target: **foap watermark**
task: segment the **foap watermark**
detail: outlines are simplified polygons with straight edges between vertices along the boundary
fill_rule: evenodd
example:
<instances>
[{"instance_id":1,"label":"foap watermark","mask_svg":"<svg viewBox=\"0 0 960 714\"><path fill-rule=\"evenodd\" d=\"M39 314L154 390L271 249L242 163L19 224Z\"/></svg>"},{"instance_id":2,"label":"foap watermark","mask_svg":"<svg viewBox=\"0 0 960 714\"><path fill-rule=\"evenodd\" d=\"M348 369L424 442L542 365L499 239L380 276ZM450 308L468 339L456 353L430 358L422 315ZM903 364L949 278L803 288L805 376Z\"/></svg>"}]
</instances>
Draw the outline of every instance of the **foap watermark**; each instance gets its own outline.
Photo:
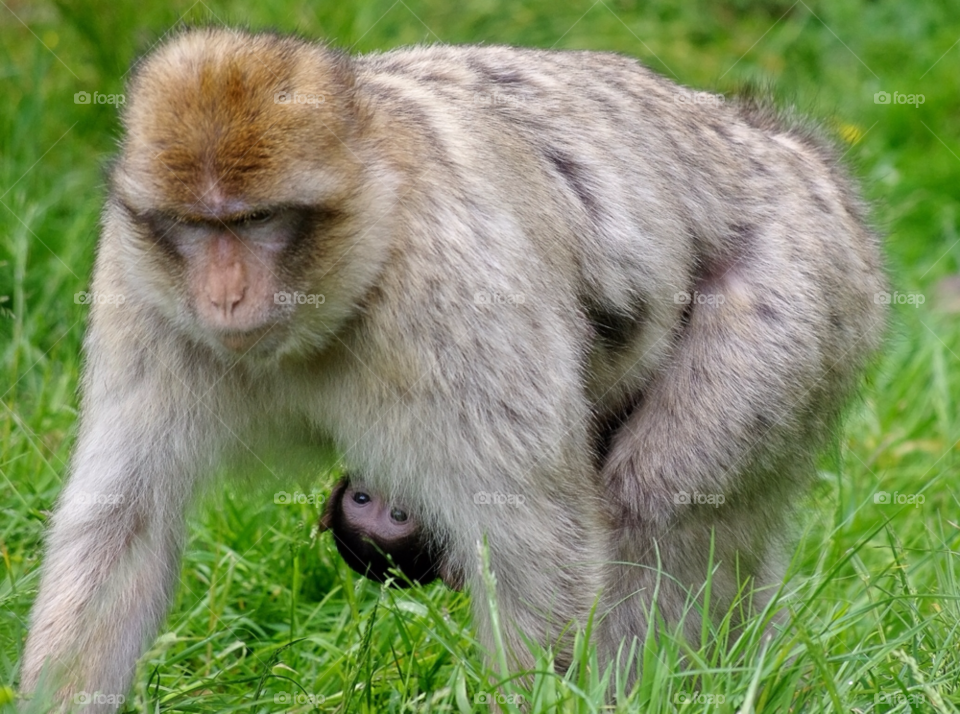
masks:
<instances>
[{"instance_id":1,"label":"foap watermark","mask_svg":"<svg viewBox=\"0 0 960 714\"><path fill-rule=\"evenodd\" d=\"M325 295L321 294L309 294L296 291L292 293L284 291L275 293L274 298L275 304L282 305L312 305L316 308L325 303Z\"/></svg>"},{"instance_id":2,"label":"foap watermark","mask_svg":"<svg viewBox=\"0 0 960 714\"><path fill-rule=\"evenodd\" d=\"M704 91L695 91L683 88L680 88L674 98L674 103L682 105L696 105L719 106L723 105L725 101L724 95L720 94L715 94Z\"/></svg>"},{"instance_id":3,"label":"foap watermark","mask_svg":"<svg viewBox=\"0 0 960 714\"><path fill-rule=\"evenodd\" d=\"M512 293L490 292L481 291L474 294L474 303L478 305L517 305L525 303L525 295L521 293Z\"/></svg>"},{"instance_id":4,"label":"foap watermark","mask_svg":"<svg viewBox=\"0 0 960 714\"><path fill-rule=\"evenodd\" d=\"M274 694L273 703L291 708L297 706L304 706L308 705L314 708L319 708L325 704L325 695L318 695L302 692L282 692Z\"/></svg>"},{"instance_id":5,"label":"foap watermark","mask_svg":"<svg viewBox=\"0 0 960 714\"><path fill-rule=\"evenodd\" d=\"M903 494L899 492L890 493L885 491L880 491L874 494L874 503L880 505L913 505L916 509L925 502L925 494Z\"/></svg>"},{"instance_id":6,"label":"foap watermark","mask_svg":"<svg viewBox=\"0 0 960 714\"><path fill-rule=\"evenodd\" d=\"M918 108L920 104L926 103L924 94L905 94L895 91L892 95L888 92L884 91L879 91L874 94L874 103L883 105L896 104L911 104Z\"/></svg>"},{"instance_id":7,"label":"foap watermark","mask_svg":"<svg viewBox=\"0 0 960 714\"><path fill-rule=\"evenodd\" d=\"M882 291L874 294L874 300L875 304L887 305L892 304L901 305L905 304L917 307L925 303L925 296L920 293L900 293L896 291L892 293Z\"/></svg>"},{"instance_id":8,"label":"foap watermark","mask_svg":"<svg viewBox=\"0 0 960 714\"><path fill-rule=\"evenodd\" d=\"M297 491L290 493L285 491L281 491L274 494L274 503L277 505L315 505L319 506L324 504L326 500L325 494L313 492L309 494Z\"/></svg>"},{"instance_id":9,"label":"foap watermark","mask_svg":"<svg viewBox=\"0 0 960 714\"><path fill-rule=\"evenodd\" d=\"M325 103L325 96L321 94L282 91L275 93L274 100L275 104L290 105L296 104L317 106Z\"/></svg>"},{"instance_id":10,"label":"foap watermark","mask_svg":"<svg viewBox=\"0 0 960 714\"><path fill-rule=\"evenodd\" d=\"M74 703L82 706L95 705L110 705L117 708L123 705L127 698L122 694L106 694L99 691L93 692L80 691L75 694L73 699Z\"/></svg>"},{"instance_id":11,"label":"foap watermark","mask_svg":"<svg viewBox=\"0 0 960 714\"><path fill-rule=\"evenodd\" d=\"M523 696L519 694L506 694L499 692L477 692L474 697L475 704L510 704L518 706L522 706L525 700Z\"/></svg>"},{"instance_id":12,"label":"foap watermark","mask_svg":"<svg viewBox=\"0 0 960 714\"><path fill-rule=\"evenodd\" d=\"M893 691L889 692L877 692L873 695L875 704L886 704L895 706L898 705L907 704L908 708L904 710L910 712L913 705L928 704L928 699L924 694L918 693L905 693L901 691Z\"/></svg>"},{"instance_id":13,"label":"foap watermark","mask_svg":"<svg viewBox=\"0 0 960 714\"><path fill-rule=\"evenodd\" d=\"M678 692L674 694L673 701L676 704L683 704L687 703L698 704L723 704L725 701L725 694L710 694L696 691L692 693Z\"/></svg>"},{"instance_id":14,"label":"foap watermark","mask_svg":"<svg viewBox=\"0 0 960 714\"><path fill-rule=\"evenodd\" d=\"M74 103L83 105L96 104L125 105L125 95L121 93L119 94L103 94L95 91L92 95L89 92L81 91L74 94Z\"/></svg>"},{"instance_id":15,"label":"foap watermark","mask_svg":"<svg viewBox=\"0 0 960 714\"><path fill-rule=\"evenodd\" d=\"M81 291L74 294L74 301L76 304L87 305L101 304L112 305L123 305L125 302L125 295L117 293L106 293Z\"/></svg>"},{"instance_id":16,"label":"foap watermark","mask_svg":"<svg viewBox=\"0 0 960 714\"><path fill-rule=\"evenodd\" d=\"M686 305L692 304L697 305L702 305L719 306L725 304L725 298L724 294L702 293L695 291L691 293L685 291L681 291L674 294L674 303Z\"/></svg>"},{"instance_id":17,"label":"foap watermark","mask_svg":"<svg viewBox=\"0 0 960 714\"><path fill-rule=\"evenodd\" d=\"M474 494L474 503L480 505L505 505L520 506L525 504L525 496L518 494L506 494L499 492L492 493L483 491Z\"/></svg>"},{"instance_id":18,"label":"foap watermark","mask_svg":"<svg viewBox=\"0 0 960 714\"><path fill-rule=\"evenodd\" d=\"M674 494L674 503L680 505L709 505L714 507L718 507L725 503L725 496L721 493L715 493L706 494L695 491L691 493L685 491L681 491Z\"/></svg>"},{"instance_id":19,"label":"foap watermark","mask_svg":"<svg viewBox=\"0 0 960 714\"><path fill-rule=\"evenodd\" d=\"M124 503L124 494L120 493L112 493L90 492L82 491L73 495L72 500L81 505L93 504L100 505L118 505Z\"/></svg>"},{"instance_id":20,"label":"foap watermark","mask_svg":"<svg viewBox=\"0 0 960 714\"><path fill-rule=\"evenodd\" d=\"M492 92L474 92L473 97L473 103L478 105L496 107L515 106L519 106L525 103L526 99L521 96L494 91Z\"/></svg>"}]
</instances>

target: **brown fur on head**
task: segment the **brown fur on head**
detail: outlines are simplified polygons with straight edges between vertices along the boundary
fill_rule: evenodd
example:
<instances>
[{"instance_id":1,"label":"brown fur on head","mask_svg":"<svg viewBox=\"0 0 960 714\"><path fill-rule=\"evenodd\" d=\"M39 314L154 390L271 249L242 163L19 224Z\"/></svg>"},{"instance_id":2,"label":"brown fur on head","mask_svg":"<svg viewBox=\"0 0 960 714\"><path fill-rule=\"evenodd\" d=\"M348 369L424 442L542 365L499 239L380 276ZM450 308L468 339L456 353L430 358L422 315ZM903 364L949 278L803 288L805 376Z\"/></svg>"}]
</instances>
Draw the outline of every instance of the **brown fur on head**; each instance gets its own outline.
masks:
<instances>
[{"instance_id":1,"label":"brown fur on head","mask_svg":"<svg viewBox=\"0 0 960 714\"><path fill-rule=\"evenodd\" d=\"M358 161L345 146L356 134L357 114L352 93L353 71L347 58L324 46L268 34L249 36L221 28L190 33L148 58L137 71L131 86L132 101L122 116L126 134L122 162L114 177L117 188L134 209L156 208L158 195L169 211L199 219L220 218L232 212L242 216L252 205L305 202L304 190L315 192L314 198L339 204L349 187L348 168L356 169Z\"/></svg>"}]
</instances>

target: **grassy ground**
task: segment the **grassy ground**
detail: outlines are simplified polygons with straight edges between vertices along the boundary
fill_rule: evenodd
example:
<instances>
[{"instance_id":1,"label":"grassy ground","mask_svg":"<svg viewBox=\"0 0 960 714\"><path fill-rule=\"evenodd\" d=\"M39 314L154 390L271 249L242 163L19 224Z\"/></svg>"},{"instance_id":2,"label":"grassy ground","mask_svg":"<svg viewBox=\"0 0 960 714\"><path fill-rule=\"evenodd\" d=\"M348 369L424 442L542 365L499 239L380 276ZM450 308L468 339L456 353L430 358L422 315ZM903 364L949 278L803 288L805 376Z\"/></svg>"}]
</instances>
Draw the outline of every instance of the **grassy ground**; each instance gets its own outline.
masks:
<instances>
[{"instance_id":1,"label":"grassy ground","mask_svg":"<svg viewBox=\"0 0 960 714\"><path fill-rule=\"evenodd\" d=\"M218 21L294 30L364 52L415 42L478 42L616 50L637 56L662 73L699 88L728 90L746 79L764 82L844 136L887 244L893 287L900 293L924 298L896 306L888 343L831 452L824 455L820 482L800 508L803 523L784 606L794 627L766 644L750 631L729 652L710 643L681 645L667 635L643 648L644 677L620 702L621 711L956 711L960 704L958 441L960 437L960 320L937 290L944 278L960 271L960 3L956 0L844 0L809 2L742 0L547 2L365 0L312 5L285 0L267 3L119 1L103 6L93 0L6 1L0 13L0 505L0 710L13 695L29 609L36 591L43 529L64 477L75 427L78 356L86 308L73 299L88 283L103 192L103 168L119 130L113 105L74 103L75 92L121 93L128 63L178 21ZM326 538L317 538L315 505L276 505L271 490L253 494L227 485L195 513L177 599L160 637L142 660L128 711L486 711L480 700L492 688L468 626L468 597L435 586L410 592L385 592L350 575ZM565 678L552 674L546 661L523 697L531 711L597 712L603 684L584 647L577 665ZM313 473L293 474L284 491L322 492L336 475L332 465L317 464ZM923 94L923 104L877 104L874 93ZM876 502L879 491L892 494L891 503Z\"/></svg>"}]
</instances>

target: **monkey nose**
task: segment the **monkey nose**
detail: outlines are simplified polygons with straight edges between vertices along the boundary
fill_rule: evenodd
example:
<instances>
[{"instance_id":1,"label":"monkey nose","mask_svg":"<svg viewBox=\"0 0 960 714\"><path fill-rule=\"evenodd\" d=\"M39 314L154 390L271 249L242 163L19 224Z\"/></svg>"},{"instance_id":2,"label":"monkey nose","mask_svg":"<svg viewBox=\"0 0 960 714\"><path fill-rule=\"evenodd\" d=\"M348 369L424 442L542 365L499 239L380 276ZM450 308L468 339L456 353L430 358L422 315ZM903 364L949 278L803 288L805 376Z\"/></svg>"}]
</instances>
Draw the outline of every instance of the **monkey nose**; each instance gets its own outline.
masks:
<instances>
[{"instance_id":1,"label":"monkey nose","mask_svg":"<svg viewBox=\"0 0 960 714\"><path fill-rule=\"evenodd\" d=\"M247 287L236 285L232 286L224 284L219 286L212 286L207 293L210 302L223 317L228 317L232 316L236 308L243 300L247 291Z\"/></svg>"}]
</instances>

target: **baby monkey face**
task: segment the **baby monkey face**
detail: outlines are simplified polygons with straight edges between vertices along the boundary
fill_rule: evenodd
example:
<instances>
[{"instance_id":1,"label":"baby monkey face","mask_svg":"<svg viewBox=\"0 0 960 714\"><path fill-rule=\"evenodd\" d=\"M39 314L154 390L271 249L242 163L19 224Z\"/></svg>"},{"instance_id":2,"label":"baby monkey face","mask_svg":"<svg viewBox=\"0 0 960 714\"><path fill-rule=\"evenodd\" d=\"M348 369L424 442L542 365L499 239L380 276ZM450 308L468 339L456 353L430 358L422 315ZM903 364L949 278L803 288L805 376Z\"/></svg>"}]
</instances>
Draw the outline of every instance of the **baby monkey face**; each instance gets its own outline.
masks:
<instances>
[{"instance_id":1,"label":"baby monkey face","mask_svg":"<svg viewBox=\"0 0 960 714\"><path fill-rule=\"evenodd\" d=\"M401 588L416 584L428 584L439 577L452 589L462 589L463 580L459 570L449 564L434 538L422 528L420 521L404 507L345 477L334 487L320 520L320 531L331 530L339 553L354 571L371 579Z\"/></svg>"}]
</instances>

